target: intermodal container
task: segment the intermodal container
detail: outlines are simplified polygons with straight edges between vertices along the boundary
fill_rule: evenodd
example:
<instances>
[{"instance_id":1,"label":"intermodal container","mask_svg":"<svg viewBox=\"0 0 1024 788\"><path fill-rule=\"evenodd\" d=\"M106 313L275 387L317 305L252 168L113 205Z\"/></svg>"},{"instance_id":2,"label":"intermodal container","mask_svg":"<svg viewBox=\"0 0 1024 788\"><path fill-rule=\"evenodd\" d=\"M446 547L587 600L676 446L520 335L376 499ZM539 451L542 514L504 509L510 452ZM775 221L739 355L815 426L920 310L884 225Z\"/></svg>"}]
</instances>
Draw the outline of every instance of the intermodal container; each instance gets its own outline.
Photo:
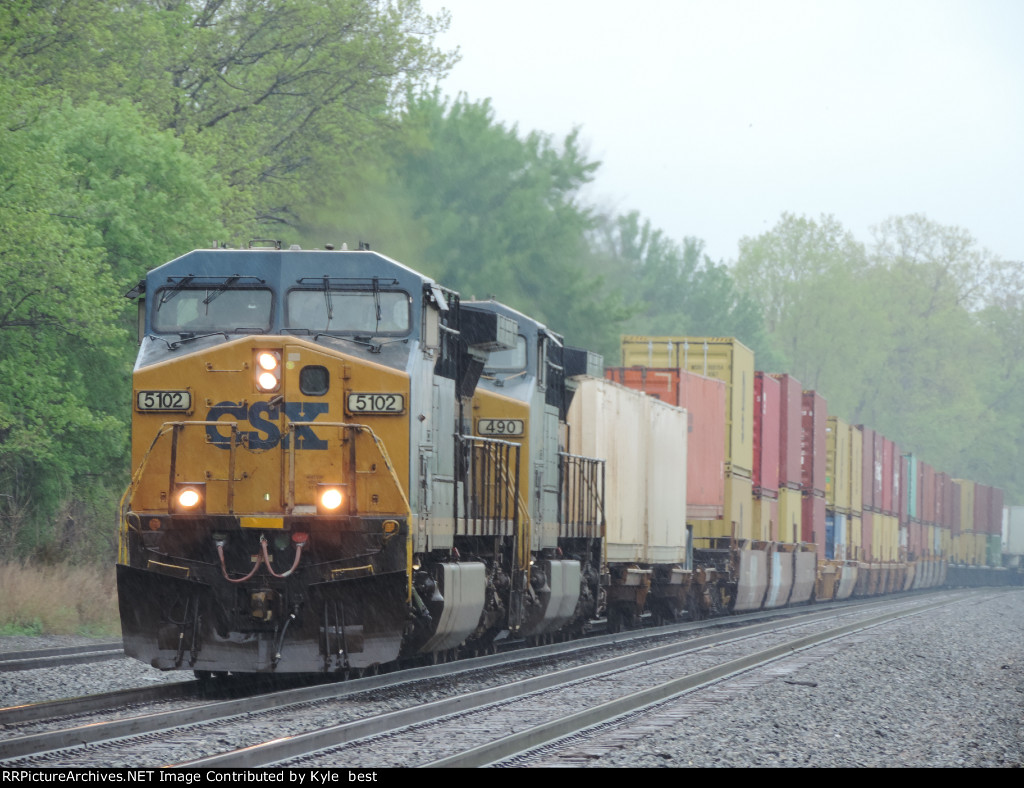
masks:
<instances>
[{"instance_id":1,"label":"intermodal container","mask_svg":"<svg viewBox=\"0 0 1024 788\"><path fill-rule=\"evenodd\" d=\"M675 368L622 367L605 367L605 378L632 389L638 390L672 405L684 407L680 397L680 370Z\"/></svg>"},{"instance_id":2,"label":"intermodal container","mask_svg":"<svg viewBox=\"0 0 1024 788\"><path fill-rule=\"evenodd\" d=\"M755 374L754 395L755 399L753 449L753 488L755 496L763 493L776 494L779 488L779 455L781 404L781 385L777 379L758 370Z\"/></svg>"},{"instance_id":3,"label":"intermodal container","mask_svg":"<svg viewBox=\"0 0 1024 788\"><path fill-rule=\"evenodd\" d=\"M1020 566L1019 556L1024 556L1024 506L1009 506L1004 508L1002 535L1003 551L1009 555L1018 557L1015 563Z\"/></svg>"},{"instance_id":4,"label":"intermodal container","mask_svg":"<svg viewBox=\"0 0 1024 788\"><path fill-rule=\"evenodd\" d=\"M959 535L963 530L962 503L962 489L947 474L943 474L943 488L946 494L944 498L944 505L947 511L943 524L953 535Z\"/></svg>"},{"instance_id":5,"label":"intermodal container","mask_svg":"<svg viewBox=\"0 0 1024 788\"><path fill-rule=\"evenodd\" d=\"M688 419L685 411L602 379L582 378L567 415L570 431L570 452L578 455L607 458L605 512L608 560L616 562L685 563L687 554L686 522L678 516L686 508L686 480Z\"/></svg>"},{"instance_id":6,"label":"intermodal container","mask_svg":"<svg viewBox=\"0 0 1024 788\"><path fill-rule=\"evenodd\" d=\"M993 535L1001 533L1002 516L1004 508L1004 491L999 488L993 488L991 504L991 513L990 517L993 525Z\"/></svg>"},{"instance_id":7,"label":"intermodal container","mask_svg":"<svg viewBox=\"0 0 1024 788\"><path fill-rule=\"evenodd\" d=\"M974 508L973 506L974 533L988 534L989 530L989 520L990 488L986 485L975 482Z\"/></svg>"},{"instance_id":8,"label":"intermodal container","mask_svg":"<svg viewBox=\"0 0 1024 788\"><path fill-rule=\"evenodd\" d=\"M832 416L827 418L826 499L828 507L837 512L849 513L851 506L851 432L849 424L838 417Z\"/></svg>"},{"instance_id":9,"label":"intermodal container","mask_svg":"<svg viewBox=\"0 0 1024 788\"><path fill-rule=\"evenodd\" d=\"M875 434L873 430L860 424L857 428L861 433L862 437L862 499L863 509L867 511L875 511L876 505L874 491L874 444Z\"/></svg>"},{"instance_id":10,"label":"intermodal container","mask_svg":"<svg viewBox=\"0 0 1024 788\"><path fill-rule=\"evenodd\" d=\"M662 368L676 368L719 379L726 383L726 423L725 460L727 473L751 479L753 464L754 356L751 350L734 338L689 337L683 336L624 336L621 343L624 366L644 366Z\"/></svg>"},{"instance_id":11,"label":"intermodal container","mask_svg":"<svg viewBox=\"0 0 1024 788\"><path fill-rule=\"evenodd\" d=\"M779 475L780 486L798 490L801 486L802 384L798 380L787 374L773 375L780 382L781 402L780 410Z\"/></svg>"},{"instance_id":12,"label":"intermodal container","mask_svg":"<svg viewBox=\"0 0 1024 788\"><path fill-rule=\"evenodd\" d=\"M802 530L801 541L815 544L819 560L825 560L825 529L826 505L824 496L805 491L802 495Z\"/></svg>"},{"instance_id":13,"label":"intermodal container","mask_svg":"<svg viewBox=\"0 0 1024 788\"><path fill-rule=\"evenodd\" d=\"M882 512L885 502L883 493L884 463L884 450L885 438L880 432L875 431L874 435L873 458L873 498L875 502L875 511Z\"/></svg>"},{"instance_id":14,"label":"intermodal container","mask_svg":"<svg viewBox=\"0 0 1024 788\"><path fill-rule=\"evenodd\" d=\"M921 467L922 500L921 507L921 518L923 522L933 525L939 524L936 514L936 474L933 467L930 464L922 462Z\"/></svg>"},{"instance_id":15,"label":"intermodal container","mask_svg":"<svg viewBox=\"0 0 1024 788\"><path fill-rule=\"evenodd\" d=\"M909 520L909 458L901 454L897 446L894 452L894 460L899 469L899 473L895 483L898 487L898 513L900 522L905 525Z\"/></svg>"},{"instance_id":16,"label":"intermodal container","mask_svg":"<svg viewBox=\"0 0 1024 788\"><path fill-rule=\"evenodd\" d=\"M921 495L920 474L920 463L917 456L912 453L904 456L907 462L907 510L909 519L920 521L920 499Z\"/></svg>"},{"instance_id":17,"label":"intermodal container","mask_svg":"<svg viewBox=\"0 0 1024 788\"><path fill-rule=\"evenodd\" d=\"M893 515L894 509L893 469L894 463L894 445L892 441L884 437L882 439L882 498L881 511L885 514Z\"/></svg>"},{"instance_id":18,"label":"intermodal container","mask_svg":"<svg viewBox=\"0 0 1024 788\"><path fill-rule=\"evenodd\" d=\"M785 487L779 490L779 526L778 541L785 543L796 543L801 540L802 524L802 496L801 491Z\"/></svg>"},{"instance_id":19,"label":"intermodal container","mask_svg":"<svg viewBox=\"0 0 1024 788\"><path fill-rule=\"evenodd\" d=\"M688 415L687 520L711 520L722 517L724 504L725 429L726 385L723 381L678 369L654 369L638 367L606 368L605 377L621 385L644 392L661 400L686 409Z\"/></svg>"},{"instance_id":20,"label":"intermodal container","mask_svg":"<svg viewBox=\"0 0 1024 788\"><path fill-rule=\"evenodd\" d=\"M802 394L801 478L803 491L824 497L826 489L827 436L827 407L825 399L815 391L805 390Z\"/></svg>"},{"instance_id":21,"label":"intermodal container","mask_svg":"<svg viewBox=\"0 0 1024 788\"><path fill-rule=\"evenodd\" d=\"M847 525L850 518L847 514L826 509L825 548L825 559L830 560L837 560L841 561L847 559Z\"/></svg>"},{"instance_id":22,"label":"intermodal container","mask_svg":"<svg viewBox=\"0 0 1024 788\"><path fill-rule=\"evenodd\" d=\"M851 560L860 561L864 560L862 546L863 512L855 512L849 517L847 523L847 550L846 559Z\"/></svg>"},{"instance_id":23,"label":"intermodal container","mask_svg":"<svg viewBox=\"0 0 1024 788\"><path fill-rule=\"evenodd\" d=\"M753 498L754 513L753 517L754 523L754 532L752 538L758 541L778 541L778 499L772 495L759 494L755 492Z\"/></svg>"},{"instance_id":24,"label":"intermodal container","mask_svg":"<svg viewBox=\"0 0 1024 788\"><path fill-rule=\"evenodd\" d=\"M855 427L850 427L850 460L849 465L851 480L850 490L851 504L851 511L857 513L863 511L863 434L861 430Z\"/></svg>"},{"instance_id":25,"label":"intermodal container","mask_svg":"<svg viewBox=\"0 0 1024 788\"><path fill-rule=\"evenodd\" d=\"M871 562L880 560L874 556L874 525L875 513L869 510L865 510L862 515L861 532L861 555L860 560L867 562Z\"/></svg>"},{"instance_id":26,"label":"intermodal container","mask_svg":"<svg viewBox=\"0 0 1024 788\"><path fill-rule=\"evenodd\" d=\"M975 483L969 480L955 479L952 482L960 489L960 534L975 533L974 520Z\"/></svg>"}]
</instances>

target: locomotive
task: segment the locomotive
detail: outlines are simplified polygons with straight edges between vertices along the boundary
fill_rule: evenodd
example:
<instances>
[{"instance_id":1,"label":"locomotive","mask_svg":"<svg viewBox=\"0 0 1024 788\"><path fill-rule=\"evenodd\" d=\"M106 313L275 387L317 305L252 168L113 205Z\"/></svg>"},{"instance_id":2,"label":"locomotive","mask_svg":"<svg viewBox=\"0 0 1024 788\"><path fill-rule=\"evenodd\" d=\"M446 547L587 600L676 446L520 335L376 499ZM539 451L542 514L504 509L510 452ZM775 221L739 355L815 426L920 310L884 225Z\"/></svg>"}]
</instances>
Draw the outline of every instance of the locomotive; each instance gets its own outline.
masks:
<instances>
[{"instance_id":1,"label":"locomotive","mask_svg":"<svg viewBox=\"0 0 1024 788\"><path fill-rule=\"evenodd\" d=\"M537 642L584 633L597 619L616 629L648 613L663 621L807 600L829 564L803 544L784 545L745 538L734 512L696 512L687 497L686 445L694 426L688 410L604 379L602 361L526 315L495 301L462 301L457 293L374 250L282 248L279 242L258 242L245 249L197 249L150 271L129 296L139 301L139 351L133 374L131 482L122 501L117 583L125 653L163 670L193 670L200 678L223 673L321 673L356 676L405 660L445 661L463 653L485 653L505 636ZM705 534L694 517L717 517L724 526ZM870 591L897 589L895 581Z\"/></svg>"}]
</instances>

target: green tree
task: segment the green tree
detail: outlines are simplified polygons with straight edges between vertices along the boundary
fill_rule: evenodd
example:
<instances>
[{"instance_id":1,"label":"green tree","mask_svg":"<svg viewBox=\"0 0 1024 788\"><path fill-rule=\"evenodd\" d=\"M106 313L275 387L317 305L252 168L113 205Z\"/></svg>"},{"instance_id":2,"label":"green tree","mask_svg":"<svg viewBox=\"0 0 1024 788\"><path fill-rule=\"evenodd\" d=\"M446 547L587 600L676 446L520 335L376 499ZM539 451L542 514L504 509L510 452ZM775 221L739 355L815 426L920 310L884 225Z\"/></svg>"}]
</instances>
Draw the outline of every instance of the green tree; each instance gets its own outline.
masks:
<instances>
[{"instance_id":1,"label":"green tree","mask_svg":"<svg viewBox=\"0 0 1024 788\"><path fill-rule=\"evenodd\" d=\"M735 336L757 352L759 363L771 363L773 357L765 339L759 305L738 291L730 271L724 264L714 262L703 252L704 242L696 237L686 237L680 245L652 226L649 220L642 220L637 211L624 215L604 218L593 236L594 249L610 285L626 299L631 315L622 326L623 334L672 335Z\"/></svg>"},{"instance_id":2,"label":"green tree","mask_svg":"<svg viewBox=\"0 0 1024 788\"><path fill-rule=\"evenodd\" d=\"M58 90L79 100L94 94L132 100L159 128L172 130L190 153L203 152L232 189L233 200L223 205L226 220L238 233L257 224L295 224L296 206L313 183L337 177L338 171L321 165L359 158L393 127L408 88L424 86L445 73L453 59L433 46L433 38L447 27L447 16L431 17L422 12L416 0L105 0L16 0L0 11L0 62L12 78L38 89Z\"/></svg>"},{"instance_id":3,"label":"green tree","mask_svg":"<svg viewBox=\"0 0 1024 788\"><path fill-rule=\"evenodd\" d=\"M515 128L498 123L488 101L474 103L462 98L447 102L434 93L411 99L403 124L406 132L403 146L395 153L392 178L402 203L411 210L411 220L430 234L418 266L468 298L497 298L565 334L570 342L601 350L617 343L614 326L623 313L590 270L586 234L595 222L590 210L581 203L579 191L592 177L599 164L586 160L574 131L558 146L549 136L534 132L523 135Z\"/></svg>"},{"instance_id":4,"label":"green tree","mask_svg":"<svg viewBox=\"0 0 1024 788\"><path fill-rule=\"evenodd\" d=\"M96 550L113 531L115 490L122 486L127 460L126 406L129 401L134 321L122 293L150 267L163 262L186 245L198 245L218 231L211 219L219 213L217 179L210 177L204 163L190 158L170 132L153 131L127 101L114 106L91 100L76 107L69 99L54 103L34 99L9 82L0 87L0 261L0 366L6 383L0 396L0 540L29 552L55 540L51 528L78 521L74 539L61 532L58 542L78 556ZM95 517L107 501L104 522L82 522L85 513Z\"/></svg>"}]
</instances>

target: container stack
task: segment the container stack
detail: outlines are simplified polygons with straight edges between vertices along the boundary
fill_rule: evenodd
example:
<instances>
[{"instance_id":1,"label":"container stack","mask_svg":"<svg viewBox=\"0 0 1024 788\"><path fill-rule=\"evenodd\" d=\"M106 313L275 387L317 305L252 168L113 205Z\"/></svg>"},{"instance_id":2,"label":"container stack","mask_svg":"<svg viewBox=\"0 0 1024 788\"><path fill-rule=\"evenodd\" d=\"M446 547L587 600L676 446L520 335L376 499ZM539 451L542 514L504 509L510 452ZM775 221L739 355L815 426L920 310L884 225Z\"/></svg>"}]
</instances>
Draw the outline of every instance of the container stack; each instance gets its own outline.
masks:
<instances>
[{"instance_id":1,"label":"container stack","mask_svg":"<svg viewBox=\"0 0 1024 788\"><path fill-rule=\"evenodd\" d=\"M676 336L649 337L623 336L622 341L623 365L679 369L724 381L726 389L724 504L722 517L706 525L700 522L694 529L694 537L698 544L713 538L726 537L751 540L754 535L753 498L754 355L752 351L736 339Z\"/></svg>"},{"instance_id":2,"label":"container stack","mask_svg":"<svg viewBox=\"0 0 1024 788\"><path fill-rule=\"evenodd\" d=\"M825 558L829 560L844 561L847 557L847 527L852 507L852 475L851 471L852 451L852 437L850 425L842 419L830 415L827 420L826 496L825 539Z\"/></svg>"},{"instance_id":3,"label":"container stack","mask_svg":"<svg viewBox=\"0 0 1024 788\"><path fill-rule=\"evenodd\" d=\"M724 484L726 385L723 381L674 368L653 369L645 367L614 367L605 369L605 378L686 410L689 421L686 522L691 524L702 523L705 531L709 522L722 518L724 507Z\"/></svg>"},{"instance_id":4,"label":"container stack","mask_svg":"<svg viewBox=\"0 0 1024 788\"><path fill-rule=\"evenodd\" d=\"M753 449L753 477L754 539L760 541L779 541L779 455L781 407L781 385L779 380L758 370L755 374L754 444Z\"/></svg>"},{"instance_id":5,"label":"container stack","mask_svg":"<svg viewBox=\"0 0 1024 788\"><path fill-rule=\"evenodd\" d=\"M808 390L802 392L801 422L802 426L801 445L802 541L816 545L819 560L825 560L825 515L827 424L827 406L824 398L816 392Z\"/></svg>"},{"instance_id":6,"label":"container stack","mask_svg":"<svg viewBox=\"0 0 1024 788\"><path fill-rule=\"evenodd\" d=\"M772 376L779 381L781 398L780 408L779 459L779 485L778 498L779 520L778 541L789 543L801 542L802 536L802 482L801 459L802 423L802 383L786 373Z\"/></svg>"}]
</instances>

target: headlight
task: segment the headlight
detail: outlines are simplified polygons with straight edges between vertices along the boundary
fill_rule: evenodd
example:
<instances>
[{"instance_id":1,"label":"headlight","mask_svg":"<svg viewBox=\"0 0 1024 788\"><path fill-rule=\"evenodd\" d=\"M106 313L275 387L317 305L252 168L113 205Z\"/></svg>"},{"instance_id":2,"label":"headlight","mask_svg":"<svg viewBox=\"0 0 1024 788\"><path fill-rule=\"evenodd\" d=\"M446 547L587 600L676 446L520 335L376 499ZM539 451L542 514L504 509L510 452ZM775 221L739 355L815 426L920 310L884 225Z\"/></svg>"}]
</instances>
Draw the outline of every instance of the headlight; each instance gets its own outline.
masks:
<instances>
[{"instance_id":1,"label":"headlight","mask_svg":"<svg viewBox=\"0 0 1024 788\"><path fill-rule=\"evenodd\" d=\"M180 483L175 485L173 496L173 508L176 513L201 513L205 511L205 483Z\"/></svg>"},{"instance_id":2,"label":"headlight","mask_svg":"<svg viewBox=\"0 0 1024 788\"><path fill-rule=\"evenodd\" d=\"M336 513L340 510L345 499L345 494L343 485L320 484L317 490L317 509L319 514L329 514Z\"/></svg>"},{"instance_id":3,"label":"headlight","mask_svg":"<svg viewBox=\"0 0 1024 788\"><path fill-rule=\"evenodd\" d=\"M281 352L276 350L256 350L255 355L255 366L256 374L255 383L258 390L267 393L276 392L281 386Z\"/></svg>"}]
</instances>

